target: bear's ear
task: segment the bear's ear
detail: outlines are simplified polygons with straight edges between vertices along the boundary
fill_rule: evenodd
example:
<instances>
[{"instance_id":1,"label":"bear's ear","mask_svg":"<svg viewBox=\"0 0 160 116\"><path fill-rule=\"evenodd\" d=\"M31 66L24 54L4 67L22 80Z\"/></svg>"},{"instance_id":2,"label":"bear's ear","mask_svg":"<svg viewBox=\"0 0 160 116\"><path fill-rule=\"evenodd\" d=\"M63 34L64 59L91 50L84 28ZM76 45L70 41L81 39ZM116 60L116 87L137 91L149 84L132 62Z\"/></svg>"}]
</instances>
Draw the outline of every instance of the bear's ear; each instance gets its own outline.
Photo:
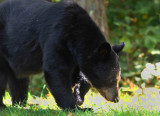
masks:
<instances>
[{"instance_id":1,"label":"bear's ear","mask_svg":"<svg viewBox=\"0 0 160 116\"><path fill-rule=\"evenodd\" d=\"M107 43L104 43L99 47L98 52L100 55L104 55L108 53L110 53L111 49L111 48L110 44L106 42Z\"/></svg>"},{"instance_id":2,"label":"bear's ear","mask_svg":"<svg viewBox=\"0 0 160 116\"><path fill-rule=\"evenodd\" d=\"M96 54L98 54L100 57L101 55L104 56L106 54L110 53L111 49L111 48L110 44L106 42L106 43L101 44L98 48L93 51L94 52L89 55L88 56L89 60L91 58Z\"/></svg>"},{"instance_id":3,"label":"bear's ear","mask_svg":"<svg viewBox=\"0 0 160 116\"><path fill-rule=\"evenodd\" d=\"M124 42L116 45L113 45L112 48L117 54L121 51L123 50L121 49L123 49L125 45Z\"/></svg>"}]
</instances>

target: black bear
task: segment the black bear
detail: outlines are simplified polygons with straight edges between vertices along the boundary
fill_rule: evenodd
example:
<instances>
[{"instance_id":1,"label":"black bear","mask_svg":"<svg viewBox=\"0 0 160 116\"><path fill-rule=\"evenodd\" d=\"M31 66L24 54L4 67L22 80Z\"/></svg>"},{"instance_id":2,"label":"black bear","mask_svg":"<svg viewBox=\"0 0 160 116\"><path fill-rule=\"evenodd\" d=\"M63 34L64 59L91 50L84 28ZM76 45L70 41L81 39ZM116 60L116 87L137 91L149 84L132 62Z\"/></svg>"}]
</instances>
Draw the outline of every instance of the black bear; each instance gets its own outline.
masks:
<instances>
[{"instance_id":1,"label":"black bear","mask_svg":"<svg viewBox=\"0 0 160 116\"><path fill-rule=\"evenodd\" d=\"M17 103L21 103L25 104L27 99L28 86L29 82L29 76L37 73L44 72L45 79L51 92L53 95L59 107L63 109L73 109L78 108L79 95L76 96L72 91L72 87L79 81L83 89L80 88L80 93L85 94L91 86L82 82L85 80L79 78L83 73L87 78L88 82L99 91L106 100L117 102L118 100L118 82L120 78L120 68L118 58L118 53L124 48L124 43L112 46L107 41L99 29L84 9L83 9L74 2L60 2L55 4L40 0L9 0L0 4L0 107L5 107L2 99L7 84L9 85L9 89L13 104Z\"/></svg>"}]
</instances>

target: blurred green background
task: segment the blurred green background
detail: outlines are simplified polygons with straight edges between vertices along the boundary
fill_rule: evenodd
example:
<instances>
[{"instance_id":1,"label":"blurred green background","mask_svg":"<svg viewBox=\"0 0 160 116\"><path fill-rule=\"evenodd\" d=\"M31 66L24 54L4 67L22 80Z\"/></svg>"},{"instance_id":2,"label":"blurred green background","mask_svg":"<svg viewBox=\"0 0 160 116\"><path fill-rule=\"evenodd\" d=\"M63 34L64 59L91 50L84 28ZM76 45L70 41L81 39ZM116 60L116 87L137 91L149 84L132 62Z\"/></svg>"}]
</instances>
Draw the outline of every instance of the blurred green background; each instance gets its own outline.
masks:
<instances>
[{"instance_id":1,"label":"blurred green background","mask_svg":"<svg viewBox=\"0 0 160 116\"><path fill-rule=\"evenodd\" d=\"M160 76L160 72L159 68L160 68L158 64L155 66L156 63L160 62L160 0L110 0L107 8L106 9L106 14L108 17L108 23L110 31L110 37L111 43L114 43L125 42L125 47L122 54L121 53L120 58L122 73L122 77L121 86L134 86L134 84L140 87L145 84L145 87L149 87L153 86L159 88L160 82L159 78ZM148 73L143 74L142 76L142 71L148 69ZM153 70L158 73L156 74L152 74ZM147 63L151 63L152 64L147 64Z\"/></svg>"}]
</instances>

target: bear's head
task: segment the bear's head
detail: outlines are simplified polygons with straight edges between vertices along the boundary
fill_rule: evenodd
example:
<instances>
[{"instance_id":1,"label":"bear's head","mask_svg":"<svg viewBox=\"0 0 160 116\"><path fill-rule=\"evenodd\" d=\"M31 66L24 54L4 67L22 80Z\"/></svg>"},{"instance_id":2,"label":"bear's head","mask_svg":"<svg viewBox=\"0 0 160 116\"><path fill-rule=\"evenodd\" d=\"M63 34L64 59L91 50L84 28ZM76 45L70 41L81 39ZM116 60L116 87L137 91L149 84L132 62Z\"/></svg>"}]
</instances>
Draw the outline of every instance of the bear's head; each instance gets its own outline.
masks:
<instances>
[{"instance_id":1,"label":"bear's head","mask_svg":"<svg viewBox=\"0 0 160 116\"><path fill-rule=\"evenodd\" d=\"M108 42L101 44L93 53L93 54L88 56L88 59L84 64L81 70L86 76L90 82L93 87L95 87L106 100L114 102L118 102L119 100L118 93L120 76L121 71L119 63L119 57L118 55L120 51L124 48L124 43L123 43L116 45L111 46Z\"/></svg>"}]
</instances>

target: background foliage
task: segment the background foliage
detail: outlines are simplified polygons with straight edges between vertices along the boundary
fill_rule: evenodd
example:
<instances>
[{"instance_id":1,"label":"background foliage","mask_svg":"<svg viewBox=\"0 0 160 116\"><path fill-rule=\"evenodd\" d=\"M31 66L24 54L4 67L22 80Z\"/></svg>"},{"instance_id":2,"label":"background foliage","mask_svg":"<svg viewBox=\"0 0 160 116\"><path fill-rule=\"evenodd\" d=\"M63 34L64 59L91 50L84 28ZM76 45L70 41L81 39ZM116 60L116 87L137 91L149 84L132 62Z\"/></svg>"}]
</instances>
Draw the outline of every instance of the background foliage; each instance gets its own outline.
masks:
<instances>
[{"instance_id":1,"label":"background foliage","mask_svg":"<svg viewBox=\"0 0 160 116\"><path fill-rule=\"evenodd\" d=\"M111 43L114 43L125 42L125 46L124 51L121 55L120 57L123 81L130 80L135 84L139 85L140 87L142 83L141 83L135 79L139 78L138 80L142 81L141 73L144 68L145 68L145 64L148 62L153 63L160 61L160 0L110 0L108 5L107 8L106 13L108 17L108 23L110 30ZM125 85L124 82L123 85Z\"/></svg>"}]
</instances>

